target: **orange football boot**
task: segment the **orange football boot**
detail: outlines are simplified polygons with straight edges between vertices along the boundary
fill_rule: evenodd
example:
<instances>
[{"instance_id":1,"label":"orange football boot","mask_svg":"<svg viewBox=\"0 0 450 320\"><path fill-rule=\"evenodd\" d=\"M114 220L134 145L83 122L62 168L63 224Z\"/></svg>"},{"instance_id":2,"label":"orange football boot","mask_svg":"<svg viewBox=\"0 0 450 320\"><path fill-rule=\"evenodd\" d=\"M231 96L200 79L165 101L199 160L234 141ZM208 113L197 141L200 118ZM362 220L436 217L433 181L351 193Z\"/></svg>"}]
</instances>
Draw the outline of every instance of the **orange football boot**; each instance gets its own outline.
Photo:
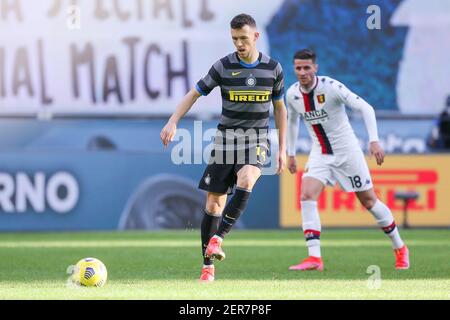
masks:
<instances>
[{"instance_id":1,"label":"orange football boot","mask_svg":"<svg viewBox=\"0 0 450 320\"><path fill-rule=\"evenodd\" d=\"M395 268L399 270L404 269L409 269L410 265L409 258L409 251L405 244L403 247L398 249L394 249L395 257L396 257Z\"/></svg>"},{"instance_id":2,"label":"orange football boot","mask_svg":"<svg viewBox=\"0 0 450 320\"><path fill-rule=\"evenodd\" d=\"M214 265L211 265L207 266L203 266L202 268L201 275L199 280L202 282L209 282L214 281L215 277L214 275L215 271Z\"/></svg>"},{"instance_id":3,"label":"orange football boot","mask_svg":"<svg viewBox=\"0 0 450 320\"><path fill-rule=\"evenodd\" d=\"M289 270L296 270L305 271L314 270L323 271L324 266L323 265L323 261L321 257L319 257L309 256L309 257L303 260L300 264L289 267Z\"/></svg>"},{"instance_id":4,"label":"orange football boot","mask_svg":"<svg viewBox=\"0 0 450 320\"><path fill-rule=\"evenodd\" d=\"M222 239L216 236L215 236L210 239L210 240L206 249L205 253L205 257L208 258L212 259L216 259L219 261L221 261L225 259L225 254L222 249L221 247L222 241Z\"/></svg>"}]
</instances>

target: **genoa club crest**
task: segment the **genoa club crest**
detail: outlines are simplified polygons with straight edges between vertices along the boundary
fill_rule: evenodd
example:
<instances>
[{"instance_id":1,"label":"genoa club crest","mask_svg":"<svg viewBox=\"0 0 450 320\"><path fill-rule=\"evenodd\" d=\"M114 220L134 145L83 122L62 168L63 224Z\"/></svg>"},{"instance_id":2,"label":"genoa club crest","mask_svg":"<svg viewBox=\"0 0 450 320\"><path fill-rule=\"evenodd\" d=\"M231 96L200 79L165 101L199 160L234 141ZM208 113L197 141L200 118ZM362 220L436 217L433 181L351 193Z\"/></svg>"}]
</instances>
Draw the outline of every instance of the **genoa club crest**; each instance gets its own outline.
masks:
<instances>
[{"instance_id":1,"label":"genoa club crest","mask_svg":"<svg viewBox=\"0 0 450 320\"><path fill-rule=\"evenodd\" d=\"M325 95L323 94L321 94L317 96L318 103L324 103L325 101Z\"/></svg>"}]
</instances>

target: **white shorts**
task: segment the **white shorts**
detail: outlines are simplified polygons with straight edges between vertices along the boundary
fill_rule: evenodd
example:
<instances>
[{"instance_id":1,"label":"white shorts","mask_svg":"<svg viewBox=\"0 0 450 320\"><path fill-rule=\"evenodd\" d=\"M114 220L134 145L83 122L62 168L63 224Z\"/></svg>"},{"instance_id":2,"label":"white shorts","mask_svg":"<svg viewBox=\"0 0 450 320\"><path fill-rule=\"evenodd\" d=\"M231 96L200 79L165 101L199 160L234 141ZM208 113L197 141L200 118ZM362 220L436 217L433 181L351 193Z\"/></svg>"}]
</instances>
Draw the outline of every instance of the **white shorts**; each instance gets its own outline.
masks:
<instances>
[{"instance_id":1,"label":"white shorts","mask_svg":"<svg viewBox=\"0 0 450 320\"><path fill-rule=\"evenodd\" d=\"M305 172L302 177L312 177L322 182L325 186L327 185L334 186L338 182L343 190L347 192L358 192L368 190L373 188L373 184L364 154L359 150L355 150L343 155L329 155L315 154L310 156L305 166Z\"/></svg>"}]
</instances>

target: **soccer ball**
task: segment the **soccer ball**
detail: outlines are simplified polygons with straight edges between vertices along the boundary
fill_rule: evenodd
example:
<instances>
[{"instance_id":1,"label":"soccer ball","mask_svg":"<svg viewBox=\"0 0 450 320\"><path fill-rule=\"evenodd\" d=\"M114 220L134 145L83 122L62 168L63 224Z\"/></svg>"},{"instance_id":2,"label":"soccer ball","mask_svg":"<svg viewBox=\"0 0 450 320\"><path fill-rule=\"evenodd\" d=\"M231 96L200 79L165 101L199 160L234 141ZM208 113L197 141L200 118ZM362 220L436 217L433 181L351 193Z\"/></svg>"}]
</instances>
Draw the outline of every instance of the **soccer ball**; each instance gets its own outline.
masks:
<instances>
[{"instance_id":1,"label":"soccer ball","mask_svg":"<svg viewBox=\"0 0 450 320\"><path fill-rule=\"evenodd\" d=\"M73 270L72 277L72 281L78 285L89 287L102 287L106 284L107 278L107 270L105 265L99 260L95 258L84 258L77 262Z\"/></svg>"}]
</instances>

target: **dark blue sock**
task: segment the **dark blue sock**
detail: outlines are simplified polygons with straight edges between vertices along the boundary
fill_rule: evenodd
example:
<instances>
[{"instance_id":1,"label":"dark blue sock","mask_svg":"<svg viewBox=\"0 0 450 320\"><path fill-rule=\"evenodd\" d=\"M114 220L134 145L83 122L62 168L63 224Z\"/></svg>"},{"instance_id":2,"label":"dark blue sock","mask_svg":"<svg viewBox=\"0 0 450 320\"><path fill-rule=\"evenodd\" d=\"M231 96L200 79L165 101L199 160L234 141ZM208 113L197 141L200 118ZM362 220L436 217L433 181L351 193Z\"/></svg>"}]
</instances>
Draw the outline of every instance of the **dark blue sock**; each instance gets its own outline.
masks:
<instances>
[{"instance_id":1,"label":"dark blue sock","mask_svg":"<svg viewBox=\"0 0 450 320\"><path fill-rule=\"evenodd\" d=\"M249 197L250 197L251 191L244 189L240 188L236 188L235 193L231 199L226 206L222 215L222 220L216 233L219 237L224 238L226 234L230 232L231 229L245 209L247 205Z\"/></svg>"},{"instance_id":2,"label":"dark blue sock","mask_svg":"<svg viewBox=\"0 0 450 320\"><path fill-rule=\"evenodd\" d=\"M214 263L209 258L205 258L205 251L207 246L210 239L215 233L218 229L219 221L220 223L221 216L215 216L211 214L205 210L204 212L204 216L201 225L201 232L202 250L202 254L204 261L204 265L210 265Z\"/></svg>"}]
</instances>

